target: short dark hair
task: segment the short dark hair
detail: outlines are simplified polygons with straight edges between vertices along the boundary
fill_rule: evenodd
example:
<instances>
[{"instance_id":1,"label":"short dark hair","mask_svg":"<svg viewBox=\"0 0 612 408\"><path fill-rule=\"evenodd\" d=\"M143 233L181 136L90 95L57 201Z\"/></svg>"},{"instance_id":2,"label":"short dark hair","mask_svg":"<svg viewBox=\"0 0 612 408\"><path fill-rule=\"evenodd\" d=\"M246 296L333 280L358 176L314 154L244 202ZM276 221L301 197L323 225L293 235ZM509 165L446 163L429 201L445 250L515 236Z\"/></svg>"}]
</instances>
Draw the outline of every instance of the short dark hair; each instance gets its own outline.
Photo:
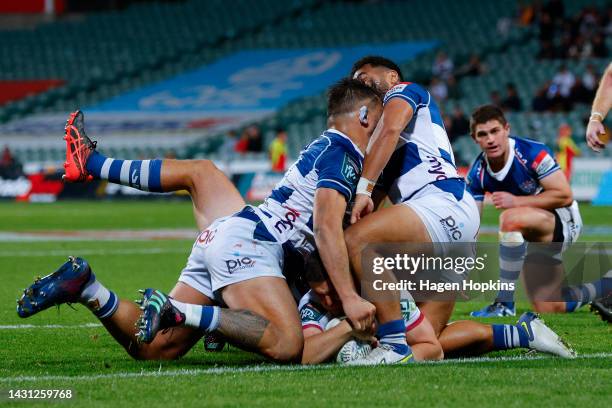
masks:
<instances>
[{"instance_id":1,"label":"short dark hair","mask_svg":"<svg viewBox=\"0 0 612 408\"><path fill-rule=\"evenodd\" d=\"M320 282L326 280L328 277L328 275L323 264L318 251L316 249L306 257L304 268L304 277L307 282Z\"/></svg>"},{"instance_id":2,"label":"short dark hair","mask_svg":"<svg viewBox=\"0 0 612 408\"><path fill-rule=\"evenodd\" d=\"M329 117L331 116L349 113L357 109L357 104L362 103L365 99L369 103L374 100L380 102L380 97L374 89L357 80L346 78L339 81L330 88L328 92L328 101L327 112Z\"/></svg>"},{"instance_id":3,"label":"short dark hair","mask_svg":"<svg viewBox=\"0 0 612 408\"><path fill-rule=\"evenodd\" d=\"M396 71L399 77L399 81L403 81L403 75L399 66L389 59L381 56L365 56L354 63L351 72L350 77L353 78L354 74L365 65L370 65L373 67L383 66L384 67Z\"/></svg>"},{"instance_id":4,"label":"short dark hair","mask_svg":"<svg viewBox=\"0 0 612 408\"><path fill-rule=\"evenodd\" d=\"M470 119L470 132L472 136L475 136L475 129L478 124L483 124L491 120L497 120L504 126L508 123L501 108L495 105L491 104L487 104L477 107L472 113Z\"/></svg>"}]
</instances>

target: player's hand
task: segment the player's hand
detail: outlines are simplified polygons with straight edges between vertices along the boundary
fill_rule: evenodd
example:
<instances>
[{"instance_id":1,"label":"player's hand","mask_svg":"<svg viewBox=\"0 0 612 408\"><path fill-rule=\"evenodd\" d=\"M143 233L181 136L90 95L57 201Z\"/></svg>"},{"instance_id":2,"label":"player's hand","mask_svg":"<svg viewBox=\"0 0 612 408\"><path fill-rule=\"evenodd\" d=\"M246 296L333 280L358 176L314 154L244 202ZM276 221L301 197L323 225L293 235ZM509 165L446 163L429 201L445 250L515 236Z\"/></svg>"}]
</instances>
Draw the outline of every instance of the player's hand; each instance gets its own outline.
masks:
<instances>
[{"instance_id":1,"label":"player's hand","mask_svg":"<svg viewBox=\"0 0 612 408\"><path fill-rule=\"evenodd\" d=\"M351 215L351 224L355 223L361 218L373 212L374 208L374 204L372 198L364 194L357 194L355 200L352 210Z\"/></svg>"},{"instance_id":2,"label":"player's hand","mask_svg":"<svg viewBox=\"0 0 612 408\"><path fill-rule=\"evenodd\" d=\"M589 147L596 152L601 152L602 149L605 148L605 144L600 140L599 135L605 134L605 130L603 125L601 122L594 120L590 120L587 126L586 131L586 140Z\"/></svg>"},{"instance_id":3,"label":"player's hand","mask_svg":"<svg viewBox=\"0 0 612 408\"><path fill-rule=\"evenodd\" d=\"M505 192L494 192L491 197L493 203L497 209L507 209L512 208L517 206L516 202L516 198L513 194Z\"/></svg>"},{"instance_id":4,"label":"player's hand","mask_svg":"<svg viewBox=\"0 0 612 408\"><path fill-rule=\"evenodd\" d=\"M377 342L377 338L373 335L376 331L376 326L374 321L373 323L370 327L365 330L357 330L353 328L352 331L352 336L360 340L367 342L371 344L375 344Z\"/></svg>"},{"instance_id":5,"label":"player's hand","mask_svg":"<svg viewBox=\"0 0 612 408\"><path fill-rule=\"evenodd\" d=\"M354 296L342 301L344 312L346 314L347 318L353 329L359 332L366 332L371 331L374 321L376 309L374 305L366 300L355 294Z\"/></svg>"}]
</instances>

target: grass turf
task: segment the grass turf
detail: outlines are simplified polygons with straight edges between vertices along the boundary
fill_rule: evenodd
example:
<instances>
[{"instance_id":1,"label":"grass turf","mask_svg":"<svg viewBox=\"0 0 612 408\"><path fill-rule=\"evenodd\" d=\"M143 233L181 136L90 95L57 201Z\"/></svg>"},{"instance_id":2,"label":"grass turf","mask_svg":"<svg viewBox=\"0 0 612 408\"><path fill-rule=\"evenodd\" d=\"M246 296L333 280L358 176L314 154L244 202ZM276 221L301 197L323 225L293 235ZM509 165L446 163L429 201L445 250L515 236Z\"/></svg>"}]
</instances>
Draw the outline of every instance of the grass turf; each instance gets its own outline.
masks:
<instances>
[{"instance_id":1,"label":"grass turf","mask_svg":"<svg viewBox=\"0 0 612 408\"><path fill-rule=\"evenodd\" d=\"M0 335L0 388L5 396L8 388L71 388L75 390L75 399L60 404L80 406L105 406L112 404L149 407L167 404L183 406L330 406L397 406L401 405L432 406L520 406L531 403L543 406L608 406L612 400L609 387L612 382L612 328L584 309L574 314L545 316L547 323L563 336L583 355L607 354L569 361L553 358L532 359L451 361L435 364L418 364L402 367L350 368L329 366L307 369L296 367L277 368L252 354L233 349L218 353L206 353L200 343L183 359L171 362L144 362L131 360L102 327L22 328L10 329L10 325L76 325L98 322L83 306L75 305L76 311L64 306L58 311L51 309L25 320L16 317L14 300L35 275L46 274L62 263L68 254L84 254L102 282L123 298L136 298L135 289L148 286L170 289L184 264L192 243L188 240L155 240L151 241L86 241L0 242L0 291L2 327ZM0 204L0 228L4 231L28 230L134 228L188 228L193 226L190 203L186 202L124 202L100 203L77 202L49 204ZM612 224L611 209L582 206L582 214L586 225ZM463 319L478 305L460 303L452 318ZM520 357L524 351L492 352L490 357ZM487 210L483 223L494 224L496 211ZM27 406L48 406L49 402L29 402ZM26 404L6 402L0 398L0 404L22 406ZM512 317L500 321L513 322Z\"/></svg>"}]
</instances>

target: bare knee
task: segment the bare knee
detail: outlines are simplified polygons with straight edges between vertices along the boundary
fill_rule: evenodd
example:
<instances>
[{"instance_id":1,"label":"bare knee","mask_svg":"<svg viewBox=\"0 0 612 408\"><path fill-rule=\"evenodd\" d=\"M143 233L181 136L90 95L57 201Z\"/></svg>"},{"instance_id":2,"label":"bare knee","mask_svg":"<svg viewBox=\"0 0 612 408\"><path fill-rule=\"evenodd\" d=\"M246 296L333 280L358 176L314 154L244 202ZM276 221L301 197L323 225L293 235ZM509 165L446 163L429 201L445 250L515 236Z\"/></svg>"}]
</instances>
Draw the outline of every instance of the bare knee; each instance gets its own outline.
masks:
<instances>
[{"instance_id":1,"label":"bare knee","mask_svg":"<svg viewBox=\"0 0 612 408\"><path fill-rule=\"evenodd\" d=\"M514 208L503 211L500 215L499 223L500 225L500 230L504 232L518 231L522 231L526 226L524 220L524 218L521 213L520 208Z\"/></svg>"},{"instance_id":2,"label":"bare knee","mask_svg":"<svg viewBox=\"0 0 612 408\"><path fill-rule=\"evenodd\" d=\"M220 171L211 160L203 159L198 159L194 160L191 160L192 172L193 177L210 177L211 173Z\"/></svg>"}]
</instances>

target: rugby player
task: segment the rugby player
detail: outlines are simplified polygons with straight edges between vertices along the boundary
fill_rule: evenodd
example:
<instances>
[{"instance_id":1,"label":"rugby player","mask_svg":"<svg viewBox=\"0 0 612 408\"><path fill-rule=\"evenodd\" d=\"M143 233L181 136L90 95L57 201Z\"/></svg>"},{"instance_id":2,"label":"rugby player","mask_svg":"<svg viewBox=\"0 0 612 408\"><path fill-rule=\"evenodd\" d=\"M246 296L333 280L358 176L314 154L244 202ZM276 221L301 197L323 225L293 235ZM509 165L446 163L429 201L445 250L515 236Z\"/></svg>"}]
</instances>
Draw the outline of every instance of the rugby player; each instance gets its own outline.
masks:
<instances>
[{"instance_id":1,"label":"rugby player","mask_svg":"<svg viewBox=\"0 0 612 408\"><path fill-rule=\"evenodd\" d=\"M419 243L442 242L474 242L479 227L476 204L471 196L465 193L465 183L457 173L451 146L444 127L439 109L429 92L417 84L403 81L401 70L396 64L384 57L368 56L357 61L352 68L351 76L376 89L383 97L384 108L382 117L373 135L364 163L364 167L357 189L357 194L351 217L352 226L347 229L345 233L351 264L358 279L362 279L361 253L368 243L415 242ZM453 302L429 302L420 306L438 335L446 324L453 308ZM394 301L374 302L377 309L377 318L381 326L394 324L395 330L403 330L398 294L394 293ZM362 363L394 362L403 354L403 345L394 348L375 348ZM383 189L394 205L372 213L375 206L371 197L383 170Z\"/></svg>"},{"instance_id":2,"label":"rugby player","mask_svg":"<svg viewBox=\"0 0 612 408\"><path fill-rule=\"evenodd\" d=\"M605 134L605 129L603 125L604 120L612 106L612 63L610 63L606 69L602 77L595 96L592 106L591 114L586 129L586 140L589 147L594 151L599 152L605 148L605 143L600 139L600 135Z\"/></svg>"},{"instance_id":3,"label":"rugby player","mask_svg":"<svg viewBox=\"0 0 612 408\"><path fill-rule=\"evenodd\" d=\"M495 207L502 210L499 220L500 250L500 277L502 282L516 284L523 266L528 242L570 244L576 241L582 228L582 222L577 202L573 198L569 182L546 145L529 139L510 136L510 126L501 109L493 105L483 105L472 113L470 127L471 135L482 151L472 165L467 177L469 191L477 201L481 214L485 192L489 192ZM515 316L514 290L503 290L498 293L495 302L470 315L479 317ZM570 301L546 302L534 299L533 306L536 311L545 313L562 312L571 312L592 299L581 298ZM560 256L561 245L553 245L549 248L539 248L533 251L527 264L541 264L543 256L548 258L547 264L551 270L562 268ZM601 284L592 291L595 298L601 297ZM548 256L541 252L549 252Z\"/></svg>"},{"instance_id":4,"label":"rugby player","mask_svg":"<svg viewBox=\"0 0 612 408\"><path fill-rule=\"evenodd\" d=\"M340 353L342 357L337 361L346 363L363 356L370 351L371 347L377 340L369 335L364 339L361 332L357 331L345 320L337 319L344 314L332 285L330 285L325 270L316 251L309 256L305 266L304 277L311 288L301 299L298 306L305 340L302 364L314 364L324 362ZM402 316L405 323L405 332L406 340L412 351L414 361L431 360L439 360L443 358L443 351L431 325L416 305L408 292L403 292L400 300Z\"/></svg>"},{"instance_id":5,"label":"rugby player","mask_svg":"<svg viewBox=\"0 0 612 408\"><path fill-rule=\"evenodd\" d=\"M352 199L365 148L381 113L381 100L372 89L356 81L343 80L330 90L328 105L330 129L308 146L264 204L258 207L247 206L232 216L218 219L202 232L195 243L187 265L178 281L197 294L197 300L170 298L158 291L150 289L145 290L141 329L135 338L133 331L134 306L121 301L95 278L87 262L79 258L72 258L55 273L37 281L25 291L18 305L19 316L27 317L56 304L81 301L92 310L120 343L134 356L144 358L174 358L180 353L160 353L156 346L151 353L138 353L147 347L140 343L154 343L159 331L169 327L192 328L183 331L181 352L186 352L204 332L218 331L230 341L278 361L300 361L303 344L303 337L295 303L282 275L283 250L289 248L307 253L319 245L322 260L342 303L343 310L354 328L365 332L372 329L374 307L357 294L348 266L345 247L343 239L342 220L348 202ZM134 180L133 171L149 190L160 191L170 184L163 181L163 162L119 161L101 156L88 158L94 147L81 130L82 117L77 112L67 125L69 152L68 167L76 166L76 176L67 170L66 176L74 179L105 178L115 182ZM228 308L212 307L213 299L221 300ZM207 219L214 211L200 214ZM201 210L194 199L196 214Z\"/></svg>"},{"instance_id":6,"label":"rugby player","mask_svg":"<svg viewBox=\"0 0 612 408\"><path fill-rule=\"evenodd\" d=\"M370 141L351 216L352 225L344 232L352 267L358 280L362 278L361 253L368 243L403 242L432 243L475 242L479 227L479 215L477 205L471 194L467 193L465 181L457 174L452 149L445 130L438 106L427 90L416 84L403 81L401 70L395 63L383 57L367 56L355 63L350 74L385 95L383 114ZM480 353L495 349L526 347L567 357L574 355L535 313L525 313L516 325L500 325L502 339L495 335L491 326L482 325L481 335L487 339L487 347L476 348L474 343L482 343L482 338L462 329L477 322L458 322L447 326L455 301L426 301L418 305L431 323L445 353L475 352ZM392 325L397 332L404 330L399 303L399 293L393 301L375 302L377 318L381 328ZM355 364L375 364L402 361L403 345L388 347L383 346L374 349L366 357L356 360ZM374 212L375 205L371 194L376 191L376 201L381 201L386 193L394 205ZM452 328L449 336L441 336L447 328ZM382 188L377 188L377 180Z\"/></svg>"},{"instance_id":7,"label":"rugby player","mask_svg":"<svg viewBox=\"0 0 612 408\"><path fill-rule=\"evenodd\" d=\"M601 140L600 136L606 133L603 122L612 107L612 62L607 67L601 79L592 105L591 114L586 129L586 138L588 146L596 152L601 152L605 147L605 143ZM591 304L592 309L596 310L605 321L612 323L612 296L608 296L602 299L594 300Z\"/></svg>"}]
</instances>

